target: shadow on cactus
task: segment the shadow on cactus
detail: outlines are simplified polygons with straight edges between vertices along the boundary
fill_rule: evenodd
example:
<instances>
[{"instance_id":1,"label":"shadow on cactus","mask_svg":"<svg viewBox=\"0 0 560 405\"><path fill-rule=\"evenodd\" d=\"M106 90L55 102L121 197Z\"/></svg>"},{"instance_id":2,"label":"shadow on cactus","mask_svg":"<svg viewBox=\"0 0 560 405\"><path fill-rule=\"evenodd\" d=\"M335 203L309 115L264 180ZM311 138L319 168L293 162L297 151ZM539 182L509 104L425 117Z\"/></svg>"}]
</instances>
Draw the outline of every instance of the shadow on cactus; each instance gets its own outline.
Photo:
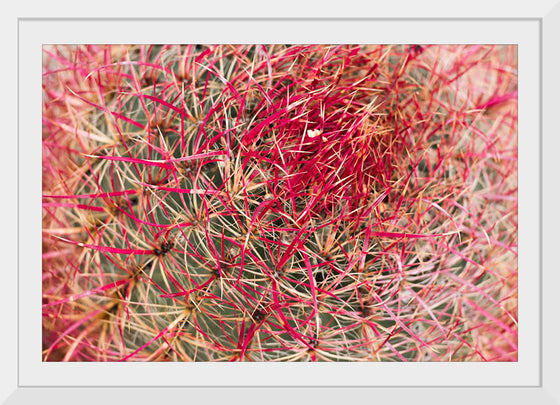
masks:
<instances>
[{"instance_id":1,"label":"shadow on cactus","mask_svg":"<svg viewBox=\"0 0 560 405\"><path fill-rule=\"evenodd\" d=\"M517 361L517 50L515 46L250 45L90 46L44 46L43 60L43 361Z\"/></svg>"}]
</instances>

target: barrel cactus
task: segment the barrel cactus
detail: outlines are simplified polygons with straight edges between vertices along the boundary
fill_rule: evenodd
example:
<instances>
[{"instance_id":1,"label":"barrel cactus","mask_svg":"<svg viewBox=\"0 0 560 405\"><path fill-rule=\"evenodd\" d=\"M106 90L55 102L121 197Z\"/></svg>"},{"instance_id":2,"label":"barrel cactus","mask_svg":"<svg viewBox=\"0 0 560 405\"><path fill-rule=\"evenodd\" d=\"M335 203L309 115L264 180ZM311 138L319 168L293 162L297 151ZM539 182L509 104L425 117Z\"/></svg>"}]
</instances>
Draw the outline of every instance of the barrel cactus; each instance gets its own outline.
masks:
<instances>
[{"instance_id":1,"label":"barrel cactus","mask_svg":"<svg viewBox=\"0 0 560 405\"><path fill-rule=\"evenodd\" d=\"M43 361L517 361L517 79L515 46L361 45L130 45L48 46L43 51Z\"/></svg>"}]
</instances>

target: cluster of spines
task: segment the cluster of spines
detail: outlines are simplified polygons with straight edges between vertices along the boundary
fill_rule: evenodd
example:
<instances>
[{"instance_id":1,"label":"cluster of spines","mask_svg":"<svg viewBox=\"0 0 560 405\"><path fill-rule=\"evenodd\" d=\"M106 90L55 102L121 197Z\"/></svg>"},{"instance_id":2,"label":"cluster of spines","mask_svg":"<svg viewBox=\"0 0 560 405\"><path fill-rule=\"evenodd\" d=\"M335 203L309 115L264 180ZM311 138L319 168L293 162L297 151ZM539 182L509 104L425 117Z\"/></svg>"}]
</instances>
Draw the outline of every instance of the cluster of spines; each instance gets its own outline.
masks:
<instances>
[{"instance_id":1,"label":"cluster of spines","mask_svg":"<svg viewBox=\"0 0 560 405\"><path fill-rule=\"evenodd\" d=\"M516 137L515 74L511 47L331 46L219 46L97 46L45 48L44 91L44 278L44 360L254 360L516 360ZM496 79L478 92L473 83L483 73Z\"/></svg>"}]
</instances>

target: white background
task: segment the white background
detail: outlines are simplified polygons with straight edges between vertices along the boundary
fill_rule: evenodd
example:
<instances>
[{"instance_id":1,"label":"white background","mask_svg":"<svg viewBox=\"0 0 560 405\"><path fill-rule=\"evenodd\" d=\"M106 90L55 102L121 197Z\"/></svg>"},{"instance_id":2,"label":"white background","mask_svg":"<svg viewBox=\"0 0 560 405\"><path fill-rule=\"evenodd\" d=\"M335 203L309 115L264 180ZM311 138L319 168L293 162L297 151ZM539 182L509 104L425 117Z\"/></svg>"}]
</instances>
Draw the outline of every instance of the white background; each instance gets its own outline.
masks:
<instances>
[{"instance_id":1,"label":"white background","mask_svg":"<svg viewBox=\"0 0 560 405\"><path fill-rule=\"evenodd\" d=\"M163 385L168 386L245 385L402 386L497 385L502 386L539 385L538 291L538 181L538 150L539 26L537 21L311 21L176 21L21 21L20 28L22 93L26 100L22 107L36 120L20 116L20 139L25 140L25 152L21 182L26 184L19 207L26 214L19 225L26 236L26 254L21 255L20 280L25 280L20 291L20 353L20 384L25 386L74 385ZM519 311L519 361L498 363L346 363L342 364L280 363L155 363L144 364L122 363L42 363L41 358L41 194L41 150L40 91L41 47L43 43L347 43L511 43L519 45L519 295L523 301Z\"/></svg>"}]
</instances>

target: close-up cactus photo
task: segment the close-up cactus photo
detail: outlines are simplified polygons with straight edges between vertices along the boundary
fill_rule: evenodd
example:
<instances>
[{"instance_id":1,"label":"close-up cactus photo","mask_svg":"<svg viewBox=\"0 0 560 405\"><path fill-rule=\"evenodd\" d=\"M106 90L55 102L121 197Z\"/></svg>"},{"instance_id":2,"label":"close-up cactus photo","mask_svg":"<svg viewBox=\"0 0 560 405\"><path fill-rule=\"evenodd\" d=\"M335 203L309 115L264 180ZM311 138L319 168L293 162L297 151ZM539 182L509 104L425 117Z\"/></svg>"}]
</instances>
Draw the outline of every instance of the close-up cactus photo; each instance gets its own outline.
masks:
<instances>
[{"instance_id":1,"label":"close-up cactus photo","mask_svg":"<svg viewBox=\"0 0 560 405\"><path fill-rule=\"evenodd\" d=\"M189 361L306 362L518 362L517 45L367 45L199 44L175 45L55 45L42 46L42 358L43 362Z\"/></svg>"}]
</instances>

